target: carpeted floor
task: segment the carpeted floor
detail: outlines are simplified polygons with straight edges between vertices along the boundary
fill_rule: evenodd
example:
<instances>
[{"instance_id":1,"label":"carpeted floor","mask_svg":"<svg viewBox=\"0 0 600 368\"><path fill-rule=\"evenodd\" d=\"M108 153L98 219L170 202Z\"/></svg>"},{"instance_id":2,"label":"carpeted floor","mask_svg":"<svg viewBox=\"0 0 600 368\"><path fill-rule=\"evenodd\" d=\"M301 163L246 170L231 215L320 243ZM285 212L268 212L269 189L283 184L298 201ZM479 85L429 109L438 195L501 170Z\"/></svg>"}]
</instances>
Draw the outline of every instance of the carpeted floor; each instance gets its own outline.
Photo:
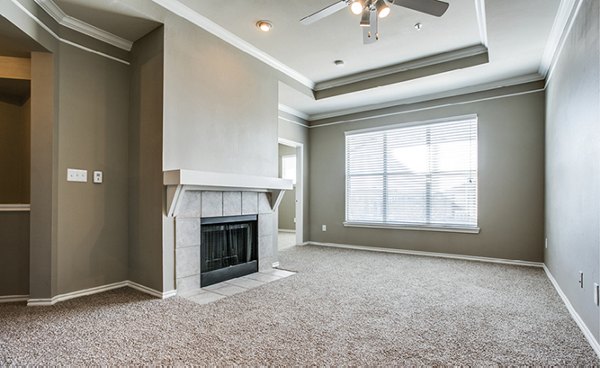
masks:
<instances>
[{"instance_id":1,"label":"carpeted floor","mask_svg":"<svg viewBox=\"0 0 600 368\"><path fill-rule=\"evenodd\" d=\"M199 305L177 297L162 301L126 288L64 302L52 307L26 307L16 304L0 305L0 365L190 365L377 365L596 365L600 363L541 269L462 261L305 246L290 248L280 254L281 266L299 274L205 305Z\"/></svg>"}]
</instances>

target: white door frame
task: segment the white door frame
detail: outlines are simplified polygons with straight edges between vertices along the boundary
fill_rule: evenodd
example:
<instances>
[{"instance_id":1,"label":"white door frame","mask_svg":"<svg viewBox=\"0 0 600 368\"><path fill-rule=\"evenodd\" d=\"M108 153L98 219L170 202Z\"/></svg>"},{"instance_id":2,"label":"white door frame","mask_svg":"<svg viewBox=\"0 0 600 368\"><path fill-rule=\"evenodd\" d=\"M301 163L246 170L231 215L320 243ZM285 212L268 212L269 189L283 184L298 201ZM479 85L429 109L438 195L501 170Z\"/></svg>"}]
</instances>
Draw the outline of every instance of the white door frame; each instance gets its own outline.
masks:
<instances>
[{"instance_id":1,"label":"white door frame","mask_svg":"<svg viewBox=\"0 0 600 368\"><path fill-rule=\"evenodd\" d=\"M278 143L287 146L296 148L296 196L295 200L296 234L296 244L303 244L303 231L304 227L303 214L304 173L304 164L303 160L304 144L283 138L278 138Z\"/></svg>"}]
</instances>

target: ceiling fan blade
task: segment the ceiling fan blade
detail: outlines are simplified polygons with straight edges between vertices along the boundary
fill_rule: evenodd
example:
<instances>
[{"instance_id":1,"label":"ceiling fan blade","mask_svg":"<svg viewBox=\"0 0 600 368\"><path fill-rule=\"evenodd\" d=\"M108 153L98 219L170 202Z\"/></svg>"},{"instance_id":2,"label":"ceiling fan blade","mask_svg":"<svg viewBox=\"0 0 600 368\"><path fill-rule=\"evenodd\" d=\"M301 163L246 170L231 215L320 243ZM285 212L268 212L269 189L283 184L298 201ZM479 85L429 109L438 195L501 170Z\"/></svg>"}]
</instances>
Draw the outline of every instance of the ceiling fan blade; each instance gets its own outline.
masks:
<instances>
[{"instance_id":1,"label":"ceiling fan blade","mask_svg":"<svg viewBox=\"0 0 600 368\"><path fill-rule=\"evenodd\" d=\"M369 26L362 26L363 30L363 44L370 44L375 42L379 39L378 26L378 19L376 11L370 11L369 22Z\"/></svg>"},{"instance_id":2,"label":"ceiling fan blade","mask_svg":"<svg viewBox=\"0 0 600 368\"><path fill-rule=\"evenodd\" d=\"M445 13L449 6L449 4L445 2L437 0L390 0L389 2L395 5L405 7L417 11L431 15L439 17Z\"/></svg>"},{"instance_id":3,"label":"ceiling fan blade","mask_svg":"<svg viewBox=\"0 0 600 368\"><path fill-rule=\"evenodd\" d=\"M300 23L304 25L308 25L313 23L334 13L346 7L349 3L345 0L341 0L337 2L316 12L301 19Z\"/></svg>"}]
</instances>

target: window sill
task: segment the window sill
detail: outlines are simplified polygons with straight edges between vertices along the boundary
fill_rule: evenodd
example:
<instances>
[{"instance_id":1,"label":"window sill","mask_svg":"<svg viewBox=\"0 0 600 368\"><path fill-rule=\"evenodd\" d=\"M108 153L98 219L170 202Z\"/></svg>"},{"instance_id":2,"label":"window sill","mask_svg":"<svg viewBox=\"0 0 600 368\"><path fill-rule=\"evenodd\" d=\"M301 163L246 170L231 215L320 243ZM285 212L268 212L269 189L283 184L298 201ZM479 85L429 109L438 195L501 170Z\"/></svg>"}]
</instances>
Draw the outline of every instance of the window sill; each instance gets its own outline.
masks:
<instances>
[{"instance_id":1,"label":"window sill","mask_svg":"<svg viewBox=\"0 0 600 368\"><path fill-rule=\"evenodd\" d=\"M447 232L457 233L476 234L480 234L480 227L471 228L451 227L429 226L423 225L424 226L412 225L391 224L371 223L361 223L345 222L342 224L346 227L368 228L383 229L410 230L426 231Z\"/></svg>"}]
</instances>

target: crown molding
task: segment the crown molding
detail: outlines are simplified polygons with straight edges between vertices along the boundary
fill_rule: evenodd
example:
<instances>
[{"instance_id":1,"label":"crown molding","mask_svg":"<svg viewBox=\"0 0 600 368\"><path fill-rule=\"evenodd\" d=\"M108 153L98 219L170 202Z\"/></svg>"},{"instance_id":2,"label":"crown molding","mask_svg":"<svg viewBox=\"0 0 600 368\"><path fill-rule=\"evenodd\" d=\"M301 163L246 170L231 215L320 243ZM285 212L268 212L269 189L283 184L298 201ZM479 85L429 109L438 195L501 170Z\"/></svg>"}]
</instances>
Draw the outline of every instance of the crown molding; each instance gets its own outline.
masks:
<instances>
[{"instance_id":1,"label":"crown molding","mask_svg":"<svg viewBox=\"0 0 600 368\"><path fill-rule=\"evenodd\" d=\"M377 104L369 105L319 114L309 115L309 119L305 119L311 122L354 114L383 109L403 105L425 102L443 98L448 98L496 89L498 88L509 87L543 80L544 77L536 73L526 75L467 87L417 97L398 100ZM311 125L312 129L323 125Z\"/></svg>"},{"instance_id":2,"label":"crown molding","mask_svg":"<svg viewBox=\"0 0 600 368\"><path fill-rule=\"evenodd\" d=\"M475 45L422 58L386 67L378 68L330 80L317 83L314 88L316 92L344 86L350 84L369 80L407 71L448 62L478 55L484 54L488 51L486 46L481 45Z\"/></svg>"},{"instance_id":3,"label":"crown molding","mask_svg":"<svg viewBox=\"0 0 600 368\"><path fill-rule=\"evenodd\" d=\"M314 82L305 76L249 43L185 5L178 0L152 0L153 2L167 10L187 20L210 33L246 53L261 61L311 89L315 86Z\"/></svg>"},{"instance_id":4,"label":"crown molding","mask_svg":"<svg viewBox=\"0 0 600 368\"><path fill-rule=\"evenodd\" d=\"M10 0L14 5L30 18L51 36L60 42L67 44L80 49L84 51L92 53L118 62L127 65L131 64L126 60L124 60L90 48L69 40L62 38L57 34L49 27L42 21L38 18L22 4L17 0Z\"/></svg>"},{"instance_id":5,"label":"crown molding","mask_svg":"<svg viewBox=\"0 0 600 368\"><path fill-rule=\"evenodd\" d=\"M539 73L548 79L562 49L565 40L572 27L574 21L581 6L582 2L581 0L561 0L555 19L548 38L540 64Z\"/></svg>"},{"instance_id":6,"label":"crown molding","mask_svg":"<svg viewBox=\"0 0 600 368\"><path fill-rule=\"evenodd\" d=\"M487 23L485 8L485 0L475 0L475 4L477 20L480 36L481 43L486 47L488 47Z\"/></svg>"},{"instance_id":7,"label":"crown molding","mask_svg":"<svg viewBox=\"0 0 600 368\"><path fill-rule=\"evenodd\" d=\"M40 7L58 23L63 26L116 47L127 51L131 50L133 43L130 41L75 18L68 15L52 0L34 0Z\"/></svg>"},{"instance_id":8,"label":"crown molding","mask_svg":"<svg viewBox=\"0 0 600 368\"><path fill-rule=\"evenodd\" d=\"M278 107L279 111L281 111L289 114L304 120L306 121L309 119L309 115L291 107L283 104L279 104Z\"/></svg>"}]
</instances>

